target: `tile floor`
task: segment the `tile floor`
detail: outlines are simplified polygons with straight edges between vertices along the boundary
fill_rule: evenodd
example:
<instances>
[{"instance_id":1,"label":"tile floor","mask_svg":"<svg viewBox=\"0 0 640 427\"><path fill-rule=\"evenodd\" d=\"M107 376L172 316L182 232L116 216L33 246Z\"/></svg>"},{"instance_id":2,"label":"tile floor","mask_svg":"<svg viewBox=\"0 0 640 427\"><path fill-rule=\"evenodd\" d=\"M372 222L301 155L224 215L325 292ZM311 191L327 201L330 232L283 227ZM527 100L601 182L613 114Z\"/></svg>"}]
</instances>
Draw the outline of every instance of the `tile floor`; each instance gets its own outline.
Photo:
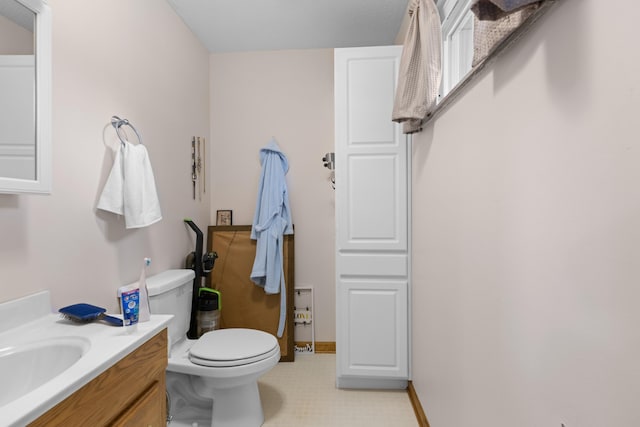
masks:
<instances>
[{"instance_id":1,"label":"tile floor","mask_svg":"<svg viewBox=\"0 0 640 427\"><path fill-rule=\"evenodd\" d=\"M340 390L335 387L335 354L296 354L296 360L292 363L280 363L259 380L259 385L265 418L264 427L356 427L360 426L373 427L414 427L418 424L406 390L398 391Z\"/></svg>"}]
</instances>

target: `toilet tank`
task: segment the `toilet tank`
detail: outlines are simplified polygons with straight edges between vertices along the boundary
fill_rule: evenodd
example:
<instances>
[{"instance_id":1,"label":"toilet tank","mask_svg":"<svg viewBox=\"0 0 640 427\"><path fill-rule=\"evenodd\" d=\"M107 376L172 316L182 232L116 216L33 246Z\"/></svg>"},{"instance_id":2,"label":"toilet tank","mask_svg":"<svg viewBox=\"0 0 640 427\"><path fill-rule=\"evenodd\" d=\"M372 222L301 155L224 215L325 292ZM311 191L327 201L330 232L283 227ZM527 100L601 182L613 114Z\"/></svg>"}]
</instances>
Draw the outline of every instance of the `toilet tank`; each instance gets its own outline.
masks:
<instances>
[{"instance_id":1,"label":"toilet tank","mask_svg":"<svg viewBox=\"0 0 640 427\"><path fill-rule=\"evenodd\" d=\"M146 279L151 314L171 314L175 316L168 325L168 333L169 349L176 342L185 338L187 332L190 326L193 281L195 276L194 271L189 269L176 269L164 271L156 275L151 276Z\"/></svg>"}]
</instances>

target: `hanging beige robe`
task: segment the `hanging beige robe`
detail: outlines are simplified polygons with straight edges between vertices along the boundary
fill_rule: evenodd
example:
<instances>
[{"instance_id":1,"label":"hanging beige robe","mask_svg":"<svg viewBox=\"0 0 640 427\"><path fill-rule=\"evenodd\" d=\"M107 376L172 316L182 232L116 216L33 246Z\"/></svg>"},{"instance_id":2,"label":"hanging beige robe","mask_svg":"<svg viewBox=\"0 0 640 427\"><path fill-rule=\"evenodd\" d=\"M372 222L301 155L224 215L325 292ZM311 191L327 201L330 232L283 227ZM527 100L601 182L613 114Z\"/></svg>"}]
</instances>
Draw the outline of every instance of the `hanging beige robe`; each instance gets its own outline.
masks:
<instances>
[{"instance_id":1,"label":"hanging beige robe","mask_svg":"<svg viewBox=\"0 0 640 427\"><path fill-rule=\"evenodd\" d=\"M434 0L412 0L409 7L410 21L403 48L394 106L392 116L392 120L403 124L403 132L406 134L420 131L423 119L432 112L435 107L442 77L441 52L442 41L440 17Z\"/></svg>"}]
</instances>

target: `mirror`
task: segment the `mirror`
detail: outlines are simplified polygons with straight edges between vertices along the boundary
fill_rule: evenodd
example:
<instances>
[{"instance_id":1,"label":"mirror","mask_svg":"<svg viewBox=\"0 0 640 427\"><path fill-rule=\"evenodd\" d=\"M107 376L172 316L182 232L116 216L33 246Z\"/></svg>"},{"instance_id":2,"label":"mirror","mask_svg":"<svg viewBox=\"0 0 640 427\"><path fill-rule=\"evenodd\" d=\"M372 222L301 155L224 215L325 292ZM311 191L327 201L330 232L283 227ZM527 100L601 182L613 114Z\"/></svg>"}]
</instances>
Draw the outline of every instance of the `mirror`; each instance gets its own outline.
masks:
<instances>
[{"instance_id":1,"label":"mirror","mask_svg":"<svg viewBox=\"0 0 640 427\"><path fill-rule=\"evenodd\" d=\"M49 194L51 190L51 10L42 0L2 0L0 4L0 94L0 176L0 193L38 193Z\"/></svg>"},{"instance_id":2,"label":"mirror","mask_svg":"<svg viewBox=\"0 0 640 427\"><path fill-rule=\"evenodd\" d=\"M433 113L426 118L423 123L428 122L460 93L464 87L472 81L484 67L502 51L525 33L537 19L553 5L558 0L548 0L531 6L531 10L521 14L518 18L510 18L509 24L517 28L508 31L504 28L492 29L490 21L479 21L474 18L474 14L471 10L472 0L437 0L436 4L442 21L442 83L437 104ZM474 33L480 24L483 28L494 40L482 46L474 45ZM495 36L500 33L500 37Z\"/></svg>"}]
</instances>

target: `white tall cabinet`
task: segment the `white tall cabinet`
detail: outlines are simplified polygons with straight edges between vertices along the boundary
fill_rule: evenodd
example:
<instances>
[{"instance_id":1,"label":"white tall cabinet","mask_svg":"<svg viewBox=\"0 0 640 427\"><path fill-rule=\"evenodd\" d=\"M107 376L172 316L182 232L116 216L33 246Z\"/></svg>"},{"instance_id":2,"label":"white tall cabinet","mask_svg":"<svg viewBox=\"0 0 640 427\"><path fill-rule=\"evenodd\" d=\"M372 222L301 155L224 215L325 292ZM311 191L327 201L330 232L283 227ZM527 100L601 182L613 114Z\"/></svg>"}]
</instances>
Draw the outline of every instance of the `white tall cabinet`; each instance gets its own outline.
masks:
<instances>
[{"instance_id":1,"label":"white tall cabinet","mask_svg":"<svg viewBox=\"0 0 640 427\"><path fill-rule=\"evenodd\" d=\"M337 386L341 388L405 388L409 379L410 293L410 153L408 137L402 134L400 125L393 123L391 117L401 51L401 46L335 49L335 67L336 233L336 322Z\"/></svg>"}]
</instances>

